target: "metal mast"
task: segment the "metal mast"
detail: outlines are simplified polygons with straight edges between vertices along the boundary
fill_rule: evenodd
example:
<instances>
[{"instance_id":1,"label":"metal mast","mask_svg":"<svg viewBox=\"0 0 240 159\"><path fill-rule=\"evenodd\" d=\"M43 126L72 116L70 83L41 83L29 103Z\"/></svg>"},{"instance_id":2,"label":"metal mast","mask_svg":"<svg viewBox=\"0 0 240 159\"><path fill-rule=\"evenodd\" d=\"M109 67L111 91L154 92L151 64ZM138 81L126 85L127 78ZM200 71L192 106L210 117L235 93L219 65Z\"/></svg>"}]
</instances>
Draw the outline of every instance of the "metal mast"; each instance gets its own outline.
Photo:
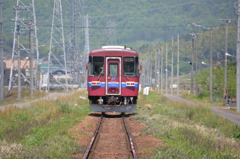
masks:
<instances>
[{"instance_id":1,"label":"metal mast","mask_svg":"<svg viewBox=\"0 0 240 159\"><path fill-rule=\"evenodd\" d=\"M112 21L109 20L107 23L108 30L109 40L109 44L111 45L115 45L117 43L116 38L116 26L117 26L116 22Z\"/></svg>"},{"instance_id":2,"label":"metal mast","mask_svg":"<svg viewBox=\"0 0 240 159\"><path fill-rule=\"evenodd\" d=\"M76 4L76 0L72 0L68 3L69 9L68 7L69 12L68 17L69 15L68 19L70 20L70 24L69 41L67 47L67 53L66 57L68 68L69 66L71 68L72 86L75 82L76 84L76 74L77 68L76 68L78 63L77 60L77 55L76 38L76 22L77 24L76 17L77 17L76 13L76 9L77 5Z\"/></svg>"},{"instance_id":3,"label":"metal mast","mask_svg":"<svg viewBox=\"0 0 240 159\"><path fill-rule=\"evenodd\" d=\"M66 60L65 43L63 26L62 11L62 7L61 0L54 0L53 16L52 23L51 33L50 42L50 47L48 57L48 65L47 80L47 84L46 91L49 91L50 89L50 84L52 85L56 82L55 84L59 85L65 89L67 90L68 88L67 71ZM54 67L59 67L64 70L65 75L65 86L61 83L64 83L64 82L59 81L50 81L50 76L52 76L54 71Z\"/></svg>"},{"instance_id":4,"label":"metal mast","mask_svg":"<svg viewBox=\"0 0 240 159\"><path fill-rule=\"evenodd\" d=\"M67 0L68 4L68 11L67 13L70 25L69 38L67 48L67 58L66 56L67 62L67 66L72 69L71 70L71 75L73 79L73 83L71 84L78 84L79 87L81 84L80 78L81 80L80 73L83 71L81 70L83 66L82 63L87 60L83 60L83 56L81 57L80 53L82 46L81 47L83 40L84 42L83 33L83 29L81 28L85 27L84 10L84 0Z\"/></svg>"},{"instance_id":5,"label":"metal mast","mask_svg":"<svg viewBox=\"0 0 240 159\"><path fill-rule=\"evenodd\" d=\"M9 86L8 90L10 91L14 84L15 86L16 84L16 78L14 78L14 71L18 70L18 97L20 100L21 96L21 77L23 77L30 85L30 81L26 78L26 75L22 72L20 67L21 63L20 51L21 49L21 53L27 53L29 56L29 49L20 42L20 33L24 33L22 32L21 31L21 26L24 26L23 30L27 30L29 29L25 23L24 24L24 19L20 19L20 14L22 10L27 10L29 14L27 16L31 17L31 23L33 24L33 28L32 29L34 30L33 37L33 52L35 52L36 56L36 63L38 63L39 57L38 44L37 29L36 24L35 5L34 6L35 2L34 0L17 0L17 4L14 8L15 12L16 10L16 15L14 20L15 22L14 31L13 29L14 37L13 42L12 57L12 61L9 80ZM28 62L28 58L25 58L26 61L24 65ZM29 3L29 6L24 5ZM26 12L23 13L26 15Z\"/></svg>"}]
</instances>

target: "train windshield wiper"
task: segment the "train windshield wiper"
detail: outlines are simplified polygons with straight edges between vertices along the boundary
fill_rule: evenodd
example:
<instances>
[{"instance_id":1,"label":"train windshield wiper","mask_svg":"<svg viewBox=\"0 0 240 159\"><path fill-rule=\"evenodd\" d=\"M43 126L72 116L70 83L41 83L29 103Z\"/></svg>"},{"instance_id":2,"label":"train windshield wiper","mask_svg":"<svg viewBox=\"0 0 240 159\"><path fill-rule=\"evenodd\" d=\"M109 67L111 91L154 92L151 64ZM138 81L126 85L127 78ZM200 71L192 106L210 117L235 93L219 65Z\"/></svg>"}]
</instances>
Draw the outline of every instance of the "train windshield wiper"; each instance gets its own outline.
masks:
<instances>
[{"instance_id":1,"label":"train windshield wiper","mask_svg":"<svg viewBox=\"0 0 240 159\"><path fill-rule=\"evenodd\" d=\"M101 76L102 74L101 71L97 79L98 81Z\"/></svg>"},{"instance_id":2,"label":"train windshield wiper","mask_svg":"<svg viewBox=\"0 0 240 159\"><path fill-rule=\"evenodd\" d=\"M124 74L127 78L129 81L129 78L127 77L129 77L125 71L124 70Z\"/></svg>"}]
</instances>

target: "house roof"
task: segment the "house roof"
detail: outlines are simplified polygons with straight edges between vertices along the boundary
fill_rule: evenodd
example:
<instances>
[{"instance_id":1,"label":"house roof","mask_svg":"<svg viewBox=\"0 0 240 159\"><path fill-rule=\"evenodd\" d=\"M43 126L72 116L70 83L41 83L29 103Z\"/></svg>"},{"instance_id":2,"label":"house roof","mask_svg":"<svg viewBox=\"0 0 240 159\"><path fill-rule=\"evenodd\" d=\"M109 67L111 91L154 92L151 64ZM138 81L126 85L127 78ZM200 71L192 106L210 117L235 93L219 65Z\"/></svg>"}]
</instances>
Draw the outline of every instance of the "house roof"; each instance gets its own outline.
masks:
<instances>
[{"instance_id":1,"label":"house roof","mask_svg":"<svg viewBox=\"0 0 240 159\"><path fill-rule=\"evenodd\" d=\"M20 68L22 68L29 69L30 67L30 60L29 60L25 59L27 60L23 60L19 61L21 62ZM10 69L12 64L12 61L16 67L17 65L18 67L18 60L13 60L15 61L9 60L4 60L4 61L6 64L6 69ZM33 62L33 68L35 68L36 61L34 59Z\"/></svg>"}]
</instances>

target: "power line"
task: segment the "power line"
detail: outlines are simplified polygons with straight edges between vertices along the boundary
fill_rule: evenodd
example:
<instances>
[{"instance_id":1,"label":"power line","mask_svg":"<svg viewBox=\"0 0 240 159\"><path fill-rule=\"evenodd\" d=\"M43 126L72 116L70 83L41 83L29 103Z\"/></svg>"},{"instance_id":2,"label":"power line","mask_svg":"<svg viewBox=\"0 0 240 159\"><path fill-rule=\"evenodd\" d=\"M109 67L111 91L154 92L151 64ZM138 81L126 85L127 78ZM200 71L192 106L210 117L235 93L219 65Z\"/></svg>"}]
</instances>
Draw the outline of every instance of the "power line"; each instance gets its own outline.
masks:
<instances>
[{"instance_id":1,"label":"power line","mask_svg":"<svg viewBox=\"0 0 240 159\"><path fill-rule=\"evenodd\" d=\"M116 27L118 26L114 27L105 27L107 26L101 27L87 27L90 29L107 29L111 28L122 29L152 29L167 28L174 28L181 27L185 27L188 25L178 25L174 26L162 26L146 27L120 27L122 26L118 27L120 26ZM38 25L36 26L40 26L51 27L51 25L36 24ZM77 28L82 28L86 29L84 28L86 27L82 26L78 25L80 26L75 26ZM63 25L63 27L74 27L70 25L69 25ZM58 26L56 25L56 27L60 27Z\"/></svg>"},{"instance_id":2,"label":"power line","mask_svg":"<svg viewBox=\"0 0 240 159\"><path fill-rule=\"evenodd\" d=\"M135 3L139 3L144 2L149 0L143 0L139 1L131 1L125 2L115 3L107 4L95 5L83 7L86 8L99 7L108 6L119 5L124 4ZM160 2L158 0L155 2Z\"/></svg>"}]
</instances>

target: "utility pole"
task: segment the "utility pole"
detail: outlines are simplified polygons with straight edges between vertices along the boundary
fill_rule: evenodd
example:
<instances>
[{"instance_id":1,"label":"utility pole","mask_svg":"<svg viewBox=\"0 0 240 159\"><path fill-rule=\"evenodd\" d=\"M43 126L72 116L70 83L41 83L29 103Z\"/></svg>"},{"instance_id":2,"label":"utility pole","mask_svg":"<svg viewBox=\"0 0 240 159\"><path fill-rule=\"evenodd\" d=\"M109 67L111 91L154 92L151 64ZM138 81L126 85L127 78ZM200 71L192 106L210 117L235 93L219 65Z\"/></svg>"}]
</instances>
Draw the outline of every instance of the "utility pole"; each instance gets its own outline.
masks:
<instances>
[{"instance_id":1,"label":"utility pole","mask_svg":"<svg viewBox=\"0 0 240 159\"><path fill-rule=\"evenodd\" d=\"M172 37L172 49L171 62L171 94L173 94L173 62L174 48L174 40Z\"/></svg>"},{"instance_id":2,"label":"utility pole","mask_svg":"<svg viewBox=\"0 0 240 159\"><path fill-rule=\"evenodd\" d=\"M157 59L157 68L158 74L157 72L157 77L158 81L157 79L158 83L158 93L160 93L160 49L158 45L157 55L158 59L157 57L158 61Z\"/></svg>"},{"instance_id":3,"label":"utility pole","mask_svg":"<svg viewBox=\"0 0 240 159\"><path fill-rule=\"evenodd\" d=\"M164 54L163 45L161 48L161 57L160 55L161 59L161 94L163 94L163 58Z\"/></svg>"},{"instance_id":4,"label":"utility pole","mask_svg":"<svg viewBox=\"0 0 240 159\"><path fill-rule=\"evenodd\" d=\"M240 0L238 0L238 2L236 6L237 6L237 14L238 18L237 25L238 29L237 30L237 53L236 57L237 63L237 67L236 82L236 100L237 98L236 102L237 112L240 112Z\"/></svg>"},{"instance_id":5,"label":"utility pole","mask_svg":"<svg viewBox=\"0 0 240 159\"><path fill-rule=\"evenodd\" d=\"M233 19L229 19L228 17L225 19L218 19L224 21L225 21L225 50L224 57L225 55L224 66L224 87L223 91L224 89L223 96L224 94L223 102L224 100L223 105L225 105L227 97L225 100L225 98L227 95L228 94L227 89L227 58L228 60L226 53L228 53L228 26L231 21L231 20L235 20Z\"/></svg>"},{"instance_id":6,"label":"utility pole","mask_svg":"<svg viewBox=\"0 0 240 159\"><path fill-rule=\"evenodd\" d=\"M191 69L191 89L190 93L193 94L193 74L194 70L193 72L194 60L194 54L195 40L194 42L195 36L194 32L193 30L192 39L192 47L191 62L192 62Z\"/></svg>"},{"instance_id":7,"label":"utility pole","mask_svg":"<svg viewBox=\"0 0 240 159\"><path fill-rule=\"evenodd\" d=\"M195 26L199 26L199 27L202 25L197 25L194 23L187 25L192 27L192 34L191 32L192 38L192 48L191 61L192 65L191 63L191 90L190 92L193 96L193 80L194 66L194 61L195 47L195 42L196 34L194 28Z\"/></svg>"},{"instance_id":8,"label":"utility pole","mask_svg":"<svg viewBox=\"0 0 240 159\"><path fill-rule=\"evenodd\" d=\"M158 77L157 79L158 73L157 63L158 61L158 56L157 51L158 53L158 48L157 43L154 50L155 50L155 61L154 59L155 63L155 76L154 74L155 78L155 89L159 89L157 88L158 80L157 82Z\"/></svg>"},{"instance_id":9,"label":"utility pole","mask_svg":"<svg viewBox=\"0 0 240 159\"><path fill-rule=\"evenodd\" d=\"M178 49L177 54L177 95L179 95L179 35L178 33L177 42L177 51Z\"/></svg>"},{"instance_id":10,"label":"utility pole","mask_svg":"<svg viewBox=\"0 0 240 159\"><path fill-rule=\"evenodd\" d=\"M3 102L4 100L4 67L3 52L3 27L2 12L2 0L0 0L0 70L1 68L0 72L1 70L0 79L0 102Z\"/></svg>"},{"instance_id":11,"label":"utility pole","mask_svg":"<svg viewBox=\"0 0 240 159\"><path fill-rule=\"evenodd\" d=\"M197 39L195 39L195 52L194 50L195 54L195 78L198 78L198 46ZM197 97L198 94L198 84L195 80L195 91L196 89L195 93Z\"/></svg>"},{"instance_id":12,"label":"utility pole","mask_svg":"<svg viewBox=\"0 0 240 159\"><path fill-rule=\"evenodd\" d=\"M17 47L17 51L18 65L18 77L17 75L18 79L18 100L21 100L21 68L20 53L20 25L18 22L17 29L17 42L18 40ZM16 18L19 19L19 17ZM19 20L18 21L19 23Z\"/></svg>"},{"instance_id":13,"label":"utility pole","mask_svg":"<svg viewBox=\"0 0 240 159\"><path fill-rule=\"evenodd\" d=\"M210 69L209 67L210 71L210 77L209 78L210 88L209 92L210 90L209 94L210 92L210 103L212 103L212 31L213 29L217 29L219 28L214 28L211 26L208 28L203 26L204 29L206 29L210 30Z\"/></svg>"},{"instance_id":14,"label":"utility pole","mask_svg":"<svg viewBox=\"0 0 240 159\"><path fill-rule=\"evenodd\" d=\"M166 44L166 70L165 68L166 76L166 94L168 94L168 68L167 70L168 62L168 44Z\"/></svg>"},{"instance_id":15,"label":"utility pole","mask_svg":"<svg viewBox=\"0 0 240 159\"><path fill-rule=\"evenodd\" d=\"M83 64L82 67L83 68L85 67L83 66L86 66L88 60L88 56L90 51L89 36L89 18L88 13L85 17L85 40L84 55L84 59L85 59ZM86 72L82 74L83 78L85 78L85 82L83 83L87 83L87 81L85 77L87 76L87 73L85 69L83 69L82 70L82 72Z\"/></svg>"},{"instance_id":16,"label":"utility pole","mask_svg":"<svg viewBox=\"0 0 240 159\"><path fill-rule=\"evenodd\" d=\"M30 60L30 93L32 99L34 96L34 91L33 76L34 76L33 69L33 40L32 31L33 31L32 27L32 23L30 21L29 28L29 50L30 50L29 54L30 58L29 56Z\"/></svg>"},{"instance_id":17,"label":"utility pole","mask_svg":"<svg viewBox=\"0 0 240 159\"><path fill-rule=\"evenodd\" d=\"M152 53L150 53L149 60L149 67L150 65L149 70L149 75L150 73L149 78L149 83L152 87L152 77L153 73L152 66L153 68L152 61Z\"/></svg>"}]
</instances>

